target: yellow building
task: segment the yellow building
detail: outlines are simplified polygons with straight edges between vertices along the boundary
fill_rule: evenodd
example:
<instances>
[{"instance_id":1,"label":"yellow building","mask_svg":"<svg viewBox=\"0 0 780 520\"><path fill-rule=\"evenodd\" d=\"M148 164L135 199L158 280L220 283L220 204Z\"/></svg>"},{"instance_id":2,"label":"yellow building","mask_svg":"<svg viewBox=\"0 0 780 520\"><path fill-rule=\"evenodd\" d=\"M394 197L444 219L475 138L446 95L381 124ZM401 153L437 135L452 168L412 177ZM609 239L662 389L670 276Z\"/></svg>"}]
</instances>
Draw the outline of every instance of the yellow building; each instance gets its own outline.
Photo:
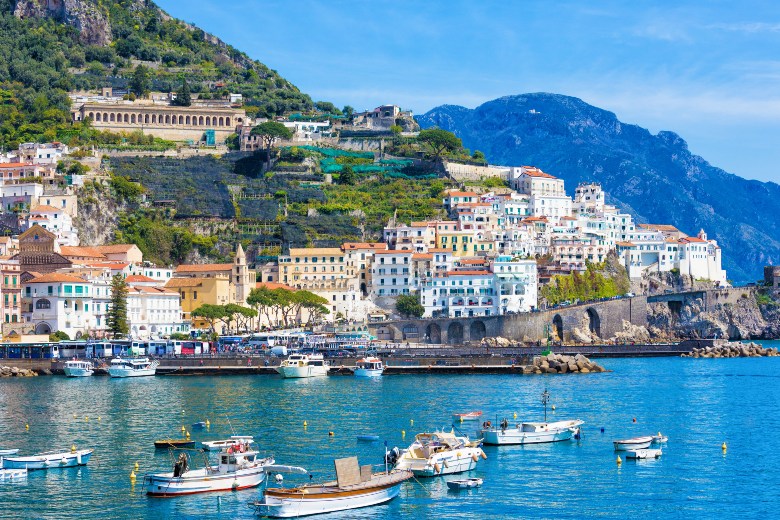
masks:
<instances>
[{"instance_id":1,"label":"yellow building","mask_svg":"<svg viewBox=\"0 0 780 520\"><path fill-rule=\"evenodd\" d=\"M171 278L165 283L165 288L176 291L180 294L182 311L184 320L191 320L190 312L204 304L219 305L225 305L231 302L231 287L229 274L218 274L213 276ZM192 329L208 329L211 325L204 320L196 319L192 321Z\"/></svg>"}]
</instances>

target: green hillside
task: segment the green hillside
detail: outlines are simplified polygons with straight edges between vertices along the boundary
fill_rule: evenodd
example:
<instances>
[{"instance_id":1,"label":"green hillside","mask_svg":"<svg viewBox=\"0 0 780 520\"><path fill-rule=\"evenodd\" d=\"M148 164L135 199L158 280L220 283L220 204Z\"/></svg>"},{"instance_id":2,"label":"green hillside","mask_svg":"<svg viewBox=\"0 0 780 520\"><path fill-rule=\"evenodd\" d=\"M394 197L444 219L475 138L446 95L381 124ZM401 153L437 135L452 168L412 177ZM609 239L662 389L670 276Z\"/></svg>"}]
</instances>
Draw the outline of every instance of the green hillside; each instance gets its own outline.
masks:
<instances>
[{"instance_id":1,"label":"green hillside","mask_svg":"<svg viewBox=\"0 0 780 520\"><path fill-rule=\"evenodd\" d=\"M205 97L219 98L230 92L243 94L248 114L273 115L291 111L307 111L313 108L312 100L274 71L203 31L171 18L150 1L134 0L81 0L51 5L76 6L74 12L47 10L47 2L40 0L0 0L0 146L14 148L19 142L59 140L72 144L111 140L81 123L70 124L68 91L96 89L104 86L127 87L139 63L149 69L150 85L153 90L176 91L185 77L193 92ZM81 23L81 31L73 26Z\"/></svg>"}]
</instances>

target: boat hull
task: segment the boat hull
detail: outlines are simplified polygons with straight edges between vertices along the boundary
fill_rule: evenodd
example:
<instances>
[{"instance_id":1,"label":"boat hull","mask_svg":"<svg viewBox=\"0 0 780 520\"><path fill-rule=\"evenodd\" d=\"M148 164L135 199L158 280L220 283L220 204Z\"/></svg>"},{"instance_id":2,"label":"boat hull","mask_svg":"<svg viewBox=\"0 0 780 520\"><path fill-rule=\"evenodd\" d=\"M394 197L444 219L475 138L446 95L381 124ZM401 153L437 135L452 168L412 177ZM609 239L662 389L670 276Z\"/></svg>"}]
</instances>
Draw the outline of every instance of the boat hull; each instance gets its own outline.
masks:
<instances>
[{"instance_id":1,"label":"boat hull","mask_svg":"<svg viewBox=\"0 0 780 520\"><path fill-rule=\"evenodd\" d=\"M265 470L262 466L250 469L240 470L234 473L218 474L206 474L205 470L198 470L186 473L184 477L174 477L170 474L148 475L144 478L147 495L157 497L169 497L209 492L235 491L257 487L262 483L265 477Z\"/></svg>"},{"instance_id":2,"label":"boat hull","mask_svg":"<svg viewBox=\"0 0 780 520\"><path fill-rule=\"evenodd\" d=\"M11 457L2 459L2 468L7 469L18 469L39 470L55 469L82 466L86 466L94 450L80 450L73 453L65 453L40 455L25 457Z\"/></svg>"},{"instance_id":3,"label":"boat hull","mask_svg":"<svg viewBox=\"0 0 780 520\"><path fill-rule=\"evenodd\" d=\"M355 368L354 373L355 377L377 377L382 376L384 369L375 369L359 368Z\"/></svg>"},{"instance_id":4,"label":"boat hull","mask_svg":"<svg viewBox=\"0 0 780 520\"><path fill-rule=\"evenodd\" d=\"M386 488L374 490L363 494L336 496L329 498L303 498L307 496L302 494L300 498L276 497L266 494L264 503L258 505L260 512L269 517L282 518L313 515L372 506L387 502L398 496L401 484L400 482Z\"/></svg>"},{"instance_id":5,"label":"boat hull","mask_svg":"<svg viewBox=\"0 0 780 520\"><path fill-rule=\"evenodd\" d=\"M517 445L534 444L567 441L573 437L574 433L571 429L565 429L552 431L536 432L528 432L522 431L516 428L509 428L505 430L495 429L480 430L483 437L483 443L487 445Z\"/></svg>"},{"instance_id":6,"label":"boat hull","mask_svg":"<svg viewBox=\"0 0 780 520\"><path fill-rule=\"evenodd\" d=\"M0 456L4 457L10 455L14 455L18 453L20 449L0 449Z\"/></svg>"},{"instance_id":7,"label":"boat hull","mask_svg":"<svg viewBox=\"0 0 780 520\"><path fill-rule=\"evenodd\" d=\"M110 376L116 378L140 377L145 376L155 376L156 369L152 368L148 369L130 369L126 368L110 367L108 370Z\"/></svg>"},{"instance_id":8,"label":"boat hull","mask_svg":"<svg viewBox=\"0 0 780 520\"><path fill-rule=\"evenodd\" d=\"M648 459L659 458L662 454L662 449L632 449L626 451L626 459Z\"/></svg>"},{"instance_id":9,"label":"boat hull","mask_svg":"<svg viewBox=\"0 0 780 520\"><path fill-rule=\"evenodd\" d=\"M284 378L306 378L323 376L327 376L328 372L328 366L316 366L308 365L306 366L281 366L277 368L277 372Z\"/></svg>"},{"instance_id":10,"label":"boat hull","mask_svg":"<svg viewBox=\"0 0 780 520\"><path fill-rule=\"evenodd\" d=\"M639 450L649 448L652 443L652 438L645 440L634 440L614 441L613 443L615 451L620 451Z\"/></svg>"},{"instance_id":11,"label":"boat hull","mask_svg":"<svg viewBox=\"0 0 780 520\"><path fill-rule=\"evenodd\" d=\"M68 377L88 377L93 375L94 370L90 369L69 367L66 366L63 370L65 375Z\"/></svg>"},{"instance_id":12,"label":"boat hull","mask_svg":"<svg viewBox=\"0 0 780 520\"><path fill-rule=\"evenodd\" d=\"M476 468L478 459L482 454L482 450L478 448L461 448L456 451L442 453L434 456L428 459L410 458L402 456L394 469L411 470L416 477L433 477L470 471Z\"/></svg>"}]
</instances>

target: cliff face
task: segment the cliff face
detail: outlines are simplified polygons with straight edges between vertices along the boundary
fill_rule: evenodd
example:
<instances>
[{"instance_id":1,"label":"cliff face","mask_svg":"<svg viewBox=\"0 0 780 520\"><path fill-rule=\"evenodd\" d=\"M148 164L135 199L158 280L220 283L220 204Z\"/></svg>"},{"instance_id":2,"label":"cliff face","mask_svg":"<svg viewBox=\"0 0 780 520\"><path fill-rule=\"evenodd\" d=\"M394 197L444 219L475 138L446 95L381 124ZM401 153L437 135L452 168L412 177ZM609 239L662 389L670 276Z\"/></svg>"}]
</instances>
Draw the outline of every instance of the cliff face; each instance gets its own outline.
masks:
<instances>
[{"instance_id":1,"label":"cliff face","mask_svg":"<svg viewBox=\"0 0 780 520\"><path fill-rule=\"evenodd\" d=\"M754 293L747 292L742 296L707 307L702 299L696 299L682 306L678 312L673 312L666 303L653 303L648 306L648 327L652 336L661 339L712 338L726 338L734 340L747 339L775 339L780 337L780 293L776 292L768 297L772 303L759 302Z\"/></svg>"},{"instance_id":2,"label":"cliff face","mask_svg":"<svg viewBox=\"0 0 780 520\"><path fill-rule=\"evenodd\" d=\"M31 18L53 18L73 27L79 31L82 43L93 45L104 46L111 43L111 28L107 17L97 5L86 0L18 0L15 5L14 15L20 19ZM140 0L138 4L144 4Z\"/></svg>"}]
</instances>

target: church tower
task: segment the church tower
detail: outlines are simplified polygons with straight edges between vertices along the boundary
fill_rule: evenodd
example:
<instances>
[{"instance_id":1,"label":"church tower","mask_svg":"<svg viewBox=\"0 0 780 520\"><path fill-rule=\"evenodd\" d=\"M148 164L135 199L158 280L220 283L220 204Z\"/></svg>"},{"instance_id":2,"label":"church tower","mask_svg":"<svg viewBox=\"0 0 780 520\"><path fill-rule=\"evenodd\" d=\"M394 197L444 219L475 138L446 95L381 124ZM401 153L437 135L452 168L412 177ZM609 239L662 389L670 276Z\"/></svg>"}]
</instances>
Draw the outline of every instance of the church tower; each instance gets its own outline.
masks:
<instances>
[{"instance_id":1,"label":"church tower","mask_svg":"<svg viewBox=\"0 0 780 520\"><path fill-rule=\"evenodd\" d=\"M233 283L235 287L235 302L241 305L246 305L246 299L254 285L254 272L248 269L245 253L240 243L237 245L233 269Z\"/></svg>"}]
</instances>

